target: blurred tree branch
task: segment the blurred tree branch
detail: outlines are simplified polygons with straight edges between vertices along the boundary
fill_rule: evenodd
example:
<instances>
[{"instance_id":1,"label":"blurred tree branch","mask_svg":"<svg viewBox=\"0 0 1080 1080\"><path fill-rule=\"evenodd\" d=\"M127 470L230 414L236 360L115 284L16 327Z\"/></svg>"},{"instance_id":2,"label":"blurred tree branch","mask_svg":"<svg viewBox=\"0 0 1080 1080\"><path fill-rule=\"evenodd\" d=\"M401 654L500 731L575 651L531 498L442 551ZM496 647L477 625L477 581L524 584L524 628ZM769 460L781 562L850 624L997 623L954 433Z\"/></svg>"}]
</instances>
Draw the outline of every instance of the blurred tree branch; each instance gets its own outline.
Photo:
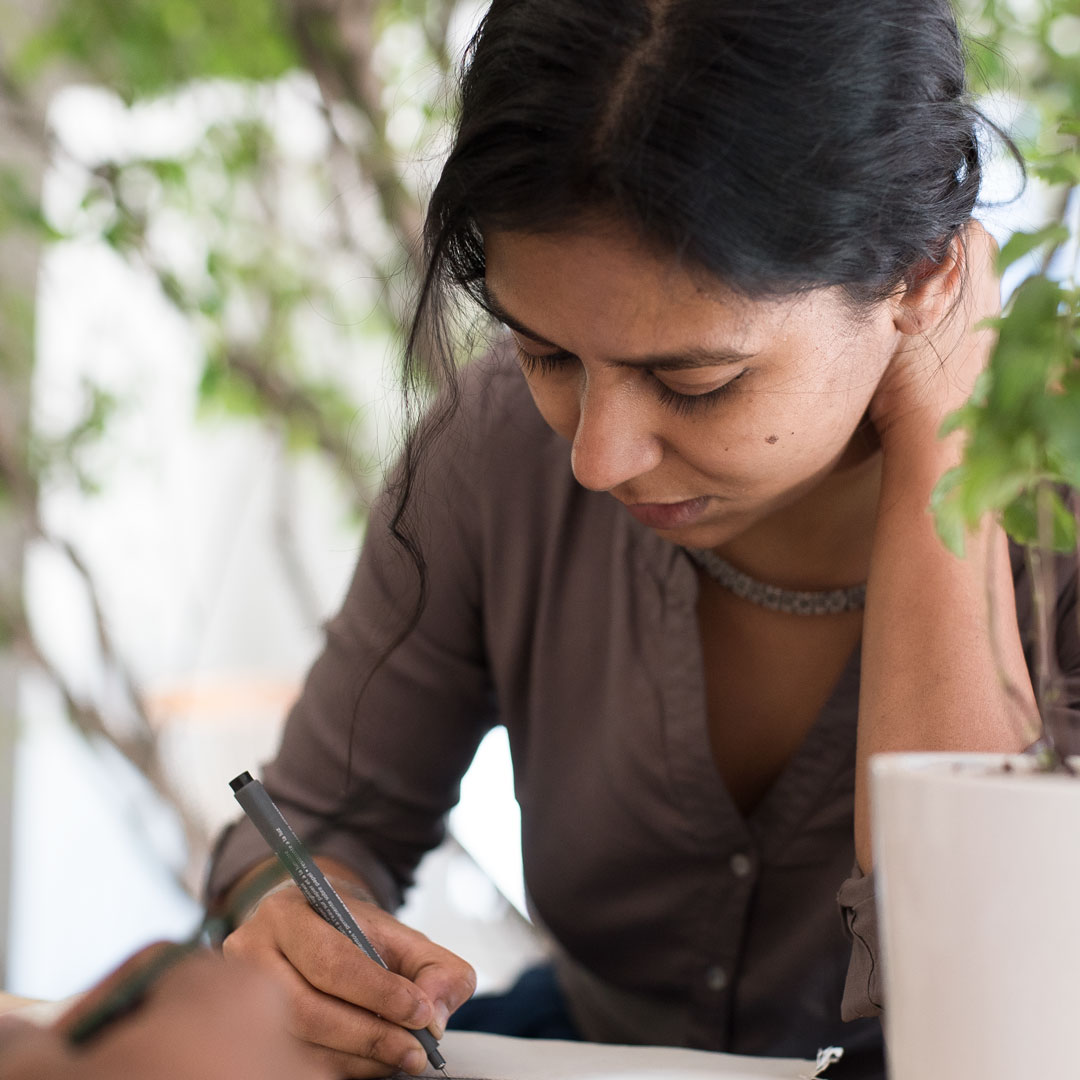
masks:
<instances>
[{"instance_id":1,"label":"blurred tree branch","mask_svg":"<svg viewBox=\"0 0 1080 1080\"><path fill-rule=\"evenodd\" d=\"M361 516L378 482L377 469L364 459L362 414L349 372L357 353L399 351L419 262L420 186L412 161L413 141L423 141L443 123L443 86L451 65L450 32L456 0L54 0L45 19L19 48L0 51L0 107L7 131L28 142L39 161L57 160L84 178L83 203L63 221L45 216L36 185L0 174L0 234L23 233L36 245L96 239L157 281L162 294L193 329L203 348L200 407L227 422L259 425L292 453L314 451L328 461ZM78 690L37 637L14 567L0 579L0 633L56 685L74 726L92 741L103 740L121 754L177 812L187 838L192 866L203 861L207 830L174 782L137 680L111 632L112 619L91 566L71 540L46 526L41 513L43 492L72 483L86 493L109 484L92 465L93 448L108 438L117 401L89 385L85 410L66 431L45 437L0 408L0 496L27 542L42 544L61 555L83 583L100 665L113 692L97 700ZM49 131L41 89L76 82L108 88L132 108L165 96L220 86L227 107L210 117L204 140L170 159L126 153L83 161ZM329 149L320 159L297 160L282 150L271 121L272 95L287 84L308 101ZM19 386L25 403L31 377L33 275L21 283L27 306L22 340L0 351L0 372L9 406ZM306 617L314 617L312 590L287 521L289 491L279 485L274 533L282 566ZM203 252L202 270L183 265L157 239L156 224L168 218L182 220ZM393 130L394 95L406 79L417 90L404 104L419 120L405 140ZM294 213L297 191L324 207L312 226ZM308 326L314 316L332 350L311 348ZM17 11L16 0L0 0L0 17ZM209 202L198 193L208 185L219 193ZM386 46L395 33L409 48Z\"/></svg>"},{"instance_id":2,"label":"blurred tree branch","mask_svg":"<svg viewBox=\"0 0 1080 1080\"><path fill-rule=\"evenodd\" d=\"M76 572L84 588L92 616L93 631L101 668L121 690L123 709L112 702L108 711L75 690L62 668L49 657L35 635L20 591L4 587L0 593L0 620L15 649L46 676L64 700L70 720L84 736L103 740L117 750L149 783L166 804L174 808L181 823L189 854L189 864L178 880L187 890L197 888L209 843L207 829L172 778L162 757L160 744L142 694L130 670L114 642L93 572L70 541L47 530L38 511L38 490L33 478L20 462L17 449L0 432L0 486L6 491L26 533L25 542L41 542L65 558Z\"/></svg>"}]
</instances>

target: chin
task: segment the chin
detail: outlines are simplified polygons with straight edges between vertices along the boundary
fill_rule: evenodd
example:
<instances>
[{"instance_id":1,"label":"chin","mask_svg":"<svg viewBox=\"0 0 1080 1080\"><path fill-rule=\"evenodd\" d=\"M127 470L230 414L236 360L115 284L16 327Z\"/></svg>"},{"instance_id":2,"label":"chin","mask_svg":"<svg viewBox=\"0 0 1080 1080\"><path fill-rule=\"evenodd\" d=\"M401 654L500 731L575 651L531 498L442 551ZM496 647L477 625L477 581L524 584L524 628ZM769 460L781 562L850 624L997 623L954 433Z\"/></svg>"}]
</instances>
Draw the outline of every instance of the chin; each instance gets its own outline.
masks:
<instances>
[{"instance_id":1,"label":"chin","mask_svg":"<svg viewBox=\"0 0 1080 1080\"><path fill-rule=\"evenodd\" d=\"M752 520L744 517L722 521L698 522L683 528L666 530L654 529L655 533L665 540L682 547L701 549L717 548L733 540L752 524Z\"/></svg>"}]
</instances>

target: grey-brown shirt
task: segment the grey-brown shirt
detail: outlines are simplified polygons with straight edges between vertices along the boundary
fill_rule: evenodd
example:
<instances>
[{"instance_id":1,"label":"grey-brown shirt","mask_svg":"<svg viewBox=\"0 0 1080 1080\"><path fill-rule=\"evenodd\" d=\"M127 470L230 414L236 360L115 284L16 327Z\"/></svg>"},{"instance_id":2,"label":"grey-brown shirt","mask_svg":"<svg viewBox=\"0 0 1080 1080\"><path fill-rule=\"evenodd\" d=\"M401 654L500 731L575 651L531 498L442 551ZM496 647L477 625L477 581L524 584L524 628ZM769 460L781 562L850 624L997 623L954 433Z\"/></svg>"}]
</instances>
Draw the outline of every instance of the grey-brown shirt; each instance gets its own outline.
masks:
<instances>
[{"instance_id":1,"label":"grey-brown shirt","mask_svg":"<svg viewBox=\"0 0 1080 1080\"><path fill-rule=\"evenodd\" d=\"M507 727L521 812L525 883L533 909L556 943L556 965L572 1011L586 1037L603 1041L676 1044L751 1054L807 1056L834 1042L865 1062L849 1075L880 1074L879 1021L849 1017L874 1017L882 1002L871 877L853 876L853 796L860 655L855 651L805 741L761 803L746 818L736 809L717 772L707 731L703 662L696 613L697 576L687 554L639 524L611 496L582 489L572 477L567 444L547 429L512 362L492 356L470 369L462 408L440 437L415 492L430 590L419 624L372 675L373 663L405 620L416 597L415 573L388 533L386 501L374 512L353 584L287 724L279 756L264 772L268 789L303 835L339 817L317 846L356 868L388 908L397 905L421 856L439 842L462 775L485 731L499 722ZM263 842L245 822L224 836L208 883L211 900L267 852ZM1062 585L1060 662L1080 674L1074 580ZM1023 626L1031 609L1017 560L1018 603Z\"/></svg>"}]
</instances>

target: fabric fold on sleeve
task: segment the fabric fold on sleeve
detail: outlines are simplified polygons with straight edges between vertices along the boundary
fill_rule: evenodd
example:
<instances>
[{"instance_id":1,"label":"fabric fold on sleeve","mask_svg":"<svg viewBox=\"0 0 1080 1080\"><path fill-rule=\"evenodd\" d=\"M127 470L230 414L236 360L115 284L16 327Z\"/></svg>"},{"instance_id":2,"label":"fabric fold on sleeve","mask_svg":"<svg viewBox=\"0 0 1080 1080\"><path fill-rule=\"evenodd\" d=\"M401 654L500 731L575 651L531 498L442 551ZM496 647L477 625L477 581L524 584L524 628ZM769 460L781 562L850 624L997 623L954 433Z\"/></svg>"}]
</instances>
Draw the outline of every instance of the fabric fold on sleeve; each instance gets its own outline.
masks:
<instances>
[{"instance_id":1,"label":"fabric fold on sleeve","mask_svg":"<svg viewBox=\"0 0 1080 1080\"><path fill-rule=\"evenodd\" d=\"M837 896L846 932L852 944L852 952L845 983L841 1006L842 1019L846 1021L880 1016L884 1006L884 987L878 931L878 921L873 873L866 876L856 864L849 878L842 885Z\"/></svg>"}]
</instances>

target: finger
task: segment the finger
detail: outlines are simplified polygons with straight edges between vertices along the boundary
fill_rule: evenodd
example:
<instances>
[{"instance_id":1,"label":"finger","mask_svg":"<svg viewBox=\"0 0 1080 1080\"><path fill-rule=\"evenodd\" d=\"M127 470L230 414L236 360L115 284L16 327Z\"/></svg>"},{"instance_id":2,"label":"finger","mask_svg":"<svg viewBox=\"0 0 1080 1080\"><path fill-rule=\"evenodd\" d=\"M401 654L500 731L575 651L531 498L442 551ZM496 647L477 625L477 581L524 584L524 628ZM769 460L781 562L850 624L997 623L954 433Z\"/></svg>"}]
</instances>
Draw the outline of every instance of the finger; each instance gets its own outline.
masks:
<instances>
[{"instance_id":1,"label":"finger","mask_svg":"<svg viewBox=\"0 0 1080 1080\"><path fill-rule=\"evenodd\" d=\"M364 1061L383 1070L421 1071L426 1063L426 1056L419 1042L406 1028L377 1016L372 1012L324 992L311 985L284 956L280 955L265 967L285 990L288 1001L288 1030L298 1039L336 1052L351 1060ZM373 1071L369 1075L382 1075Z\"/></svg>"},{"instance_id":2,"label":"finger","mask_svg":"<svg viewBox=\"0 0 1080 1080\"><path fill-rule=\"evenodd\" d=\"M433 1019L432 1002L407 979L384 968L313 911L296 889L265 897L256 914L225 940L225 957L251 959L260 964L265 961L267 946L285 956L308 982L328 994L377 1013L395 1024L416 1029L429 1026ZM393 926L400 926L393 917L370 905L359 905L365 907L365 916L378 915Z\"/></svg>"},{"instance_id":3,"label":"finger","mask_svg":"<svg viewBox=\"0 0 1080 1080\"><path fill-rule=\"evenodd\" d=\"M378 1062L322 1047L314 1047L309 1048L314 1060L334 1077L352 1080L368 1080L368 1078L399 1076L404 1071Z\"/></svg>"},{"instance_id":4,"label":"finger","mask_svg":"<svg viewBox=\"0 0 1080 1080\"><path fill-rule=\"evenodd\" d=\"M278 949L310 984L327 994L376 1013L394 1024L415 1029L427 1027L434 1019L433 1005L425 993L406 978L382 967L342 934L319 917L304 904L302 910L286 910L283 904L267 910L267 916L274 920L274 940Z\"/></svg>"},{"instance_id":5,"label":"finger","mask_svg":"<svg viewBox=\"0 0 1080 1080\"><path fill-rule=\"evenodd\" d=\"M434 1019L429 1026L437 1038L442 1038L449 1015L472 996L476 987L476 974L471 965L452 952L432 942L422 934L399 923L397 927L401 933L388 933L384 938L386 949L384 957L391 966L423 991L434 1004Z\"/></svg>"},{"instance_id":6,"label":"finger","mask_svg":"<svg viewBox=\"0 0 1080 1080\"><path fill-rule=\"evenodd\" d=\"M476 973L470 964L446 950L439 950L446 955L434 957L420 968L413 980L433 1001L434 1017L430 1029L438 1040L445 1034L447 1022L451 1014L472 997L476 989Z\"/></svg>"}]
</instances>

